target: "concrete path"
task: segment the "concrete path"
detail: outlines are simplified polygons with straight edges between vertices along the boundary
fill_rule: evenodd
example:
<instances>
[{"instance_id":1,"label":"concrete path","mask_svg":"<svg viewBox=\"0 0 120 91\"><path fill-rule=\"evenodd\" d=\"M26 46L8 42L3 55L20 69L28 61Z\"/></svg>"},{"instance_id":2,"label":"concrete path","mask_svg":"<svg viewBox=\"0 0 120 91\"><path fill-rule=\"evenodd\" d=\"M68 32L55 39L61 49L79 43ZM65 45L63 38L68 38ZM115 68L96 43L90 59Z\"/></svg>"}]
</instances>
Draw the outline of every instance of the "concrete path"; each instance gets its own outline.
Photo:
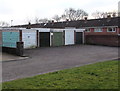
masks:
<instances>
[{"instance_id":1,"label":"concrete path","mask_svg":"<svg viewBox=\"0 0 120 91\"><path fill-rule=\"evenodd\" d=\"M1 58L0 61L8 61L15 60L19 60L29 58L27 57L22 57L10 54L6 53L2 53L2 55L0 55Z\"/></svg>"},{"instance_id":2,"label":"concrete path","mask_svg":"<svg viewBox=\"0 0 120 91\"><path fill-rule=\"evenodd\" d=\"M75 67L80 66L97 62L109 60L113 59L117 59L118 57L118 48L116 47L98 46L86 45L78 45L74 46L67 46L59 47L43 48L39 48L30 50L26 50L24 53L30 57L28 59L16 60L18 61L4 62L2 63L3 75L3 81L8 81L20 78L23 78L40 74L44 73L51 72L58 70Z\"/></svg>"}]
</instances>

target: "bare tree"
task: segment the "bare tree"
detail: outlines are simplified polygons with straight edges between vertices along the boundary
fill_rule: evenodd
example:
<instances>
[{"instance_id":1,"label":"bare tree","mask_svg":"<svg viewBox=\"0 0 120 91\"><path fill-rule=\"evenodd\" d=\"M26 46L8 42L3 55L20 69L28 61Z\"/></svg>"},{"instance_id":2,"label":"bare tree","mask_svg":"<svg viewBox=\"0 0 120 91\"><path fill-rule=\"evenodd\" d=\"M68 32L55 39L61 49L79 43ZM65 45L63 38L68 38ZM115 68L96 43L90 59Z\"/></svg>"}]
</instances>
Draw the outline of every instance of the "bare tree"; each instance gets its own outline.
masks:
<instances>
[{"instance_id":1,"label":"bare tree","mask_svg":"<svg viewBox=\"0 0 120 91\"><path fill-rule=\"evenodd\" d=\"M92 12L92 16L96 19L101 18L107 18L109 16L113 17L117 17L118 16L117 11L107 12L103 12L97 11L93 13Z\"/></svg>"},{"instance_id":2,"label":"bare tree","mask_svg":"<svg viewBox=\"0 0 120 91\"><path fill-rule=\"evenodd\" d=\"M104 13L99 11L95 11L97 12L92 13L92 15L95 19L100 18L102 18L102 14L104 17Z\"/></svg>"},{"instance_id":3,"label":"bare tree","mask_svg":"<svg viewBox=\"0 0 120 91\"><path fill-rule=\"evenodd\" d=\"M62 19L67 20L67 19L71 21L75 20L79 20L85 18L83 17L88 16L88 12L87 14L84 10L80 9L76 10L72 8L67 9L65 10L63 15L62 16L61 15Z\"/></svg>"},{"instance_id":4,"label":"bare tree","mask_svg":"<svg viewBox=\"0 0 120 91\"><path fill-rule=\"evenodd\" d=\"M60 17L57 15L56 15L51 19L53 19L58 22L60 21L61 17Z\"/></svg>"},{"instance_id":5,"label":"bare tree","mask_svg":"<svg viewBox=\"0 0 120 91\"><path fill-rule=\"evenodd\" d=\"M27 24L31 23L33 21L31 19L27 18L26 20Z\"/></svg>"},{"instance_id":6,"label":"bare tree","mask_svg":"<svg viewBox=\"0 0 120 91\"><path fill-rule=\"evenodd\" d=\"M107 12L103 12L101 18L107 18L108 14Z\"/></svg>"},{"instance_id":7,"label":"bare tree","mask_svg":"<svg viewBox=\"0 0 120 91\"><path fill-rule=\"evenodd\" d=\"M112 14L113 17L116 17L117 15L116 11L115 13L114 11Z\"/></svg>"},{"instance_id":8,"label":"bare tree","mask_svg":"<svg viewBox=\"0 0 120 91\"><path fill-rule=\"evenodd\" d=\"M39 19L39 22L42 23L48 23L50 20L47 18L42 18L44 19Z\"/></svg>"},{"instance_id":9,"label":"bare tree","mask_svg":"<svg viewBox=\"0 0 120 91\"><path fill-rule=\"evenodd\" d=\"M88 12L87 14L84 10L80 9L78 9L75 14L75 20L85 19L83 18L86 17L88 16Z\"/></svg>"},{"instance_id":10,"label":"bare tree","mask_svg":"<svg viewBox=\"0 0 120 91\"><path fill-rule=\"evenodd\" d=\"M39 23L39 18L37 17L35 17L35 22L36 24Z\"/></svg>"},{"instance_id":11,"label":"bare tree","mask_svg":"<svg viewBox=\"0 0 120 91\"><path fill-rule=\"evenodd\" d=\"M7 22L1 21L0 22L0 27L8 27L9 25Z\"/></svg>"}]
</instances>

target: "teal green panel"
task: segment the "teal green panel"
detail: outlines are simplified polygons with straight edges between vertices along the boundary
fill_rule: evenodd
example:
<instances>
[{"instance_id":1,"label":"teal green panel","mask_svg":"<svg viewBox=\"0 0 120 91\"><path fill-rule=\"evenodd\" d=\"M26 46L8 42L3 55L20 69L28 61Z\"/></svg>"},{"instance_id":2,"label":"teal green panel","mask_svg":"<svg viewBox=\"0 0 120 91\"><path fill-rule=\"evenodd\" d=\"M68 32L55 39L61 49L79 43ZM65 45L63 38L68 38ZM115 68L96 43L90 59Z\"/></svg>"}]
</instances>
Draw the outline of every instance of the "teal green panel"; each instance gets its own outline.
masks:
<instances>
[{"instance_id":1,"label":"teal green panel","mask_svg":"<svg viewBox=\"0 0 120 91\"><path fill-rule=\"evenodd\" d=\"M19 32L2 32L2 46L5 47L11 47L16 48L16 42L19 42Z\"/></svg>"}]
</instances>

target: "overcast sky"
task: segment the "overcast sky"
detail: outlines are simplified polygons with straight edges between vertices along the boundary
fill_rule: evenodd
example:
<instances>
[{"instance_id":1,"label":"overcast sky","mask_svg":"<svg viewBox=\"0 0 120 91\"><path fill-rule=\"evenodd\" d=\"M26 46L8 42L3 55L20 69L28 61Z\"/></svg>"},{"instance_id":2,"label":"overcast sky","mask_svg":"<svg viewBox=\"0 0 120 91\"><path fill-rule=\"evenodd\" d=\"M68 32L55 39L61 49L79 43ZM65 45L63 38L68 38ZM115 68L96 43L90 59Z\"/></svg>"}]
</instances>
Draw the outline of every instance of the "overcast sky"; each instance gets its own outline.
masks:
<instances>
[{"instance_id":1,"label":"overcast sky","mask_svg":"<svg viewBox=\"0 0 120 91\"><path fill-rule=\"evenodd\" d=\"M77 9L82 9L89 13L89 15L97 10L98 11L113 11L118 9L118 4L119 0L0 0L0 21L4 21L9 23L10 25L12 19L13 21L13 25L22 24L26 24L28 20L34 20L36 18L34 17L45 18L50 18L54 16L56 14L60 15L63 14L64 10L71 7ZM34 23L33 21L31 22Z\"/></svg>"}]
</instances>

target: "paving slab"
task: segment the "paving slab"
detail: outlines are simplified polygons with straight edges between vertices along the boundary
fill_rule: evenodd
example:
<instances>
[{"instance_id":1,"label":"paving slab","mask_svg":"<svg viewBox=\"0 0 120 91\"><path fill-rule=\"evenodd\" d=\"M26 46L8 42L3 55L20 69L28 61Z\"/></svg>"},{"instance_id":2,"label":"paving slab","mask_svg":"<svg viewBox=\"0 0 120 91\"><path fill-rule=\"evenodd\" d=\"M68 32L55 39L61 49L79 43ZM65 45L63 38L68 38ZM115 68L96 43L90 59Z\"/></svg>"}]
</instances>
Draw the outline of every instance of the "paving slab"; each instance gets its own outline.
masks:
<instances>
[{"instance_id":1,"label":"paving slab","mask_svg":"<svg viewBox=\"0 0 120 91\"><path fill-rule=\"evenodd\" d=\"M11 54L6 53L2 53L2 55L0 55L1 58L0 61L4 61L4 62L8 61L12 61L15 60L13 61L18 60L29 58L27 57L22 57Z\"/></svg>"}]
</instances>

